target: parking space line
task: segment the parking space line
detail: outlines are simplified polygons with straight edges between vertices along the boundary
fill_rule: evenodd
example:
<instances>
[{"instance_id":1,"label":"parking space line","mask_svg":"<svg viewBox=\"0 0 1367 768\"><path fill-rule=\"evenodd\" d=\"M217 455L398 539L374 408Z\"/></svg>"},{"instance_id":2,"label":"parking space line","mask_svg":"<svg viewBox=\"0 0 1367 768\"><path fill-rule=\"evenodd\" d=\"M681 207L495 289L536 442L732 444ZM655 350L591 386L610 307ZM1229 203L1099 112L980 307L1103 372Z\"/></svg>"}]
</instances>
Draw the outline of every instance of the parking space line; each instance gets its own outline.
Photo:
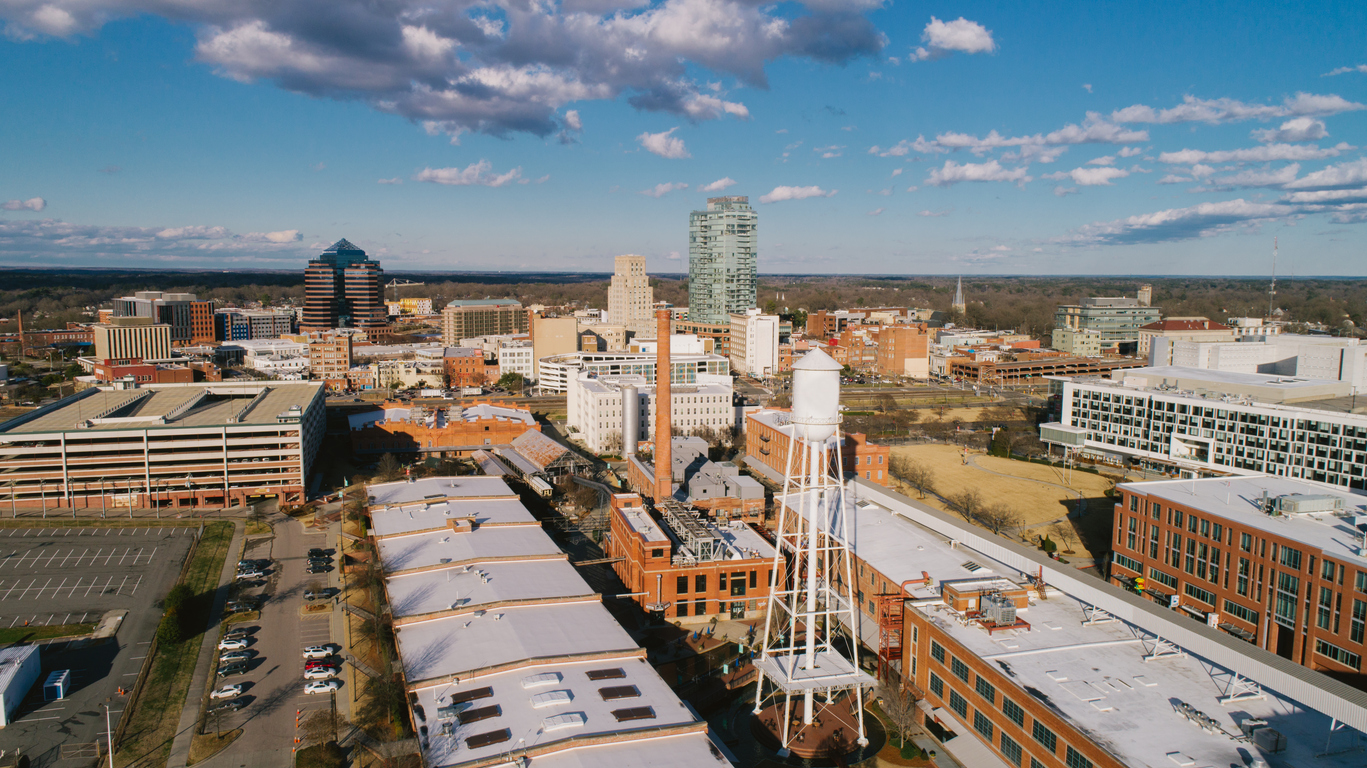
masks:
<instances>
[{"instance_id":1,"label":"parking space line","mask_svg":"<svg viewBox=\"0 0 1367 768\"><path fill-rule=\"evenodd\" d=\"M64 585L67 580L69 580L69 576L68 578L64 578L62 583L58 587L54 589L54 593L53 597L55 598L57 594Z\"/></svg>"},{"instance_id":2,"label":"parking space line","mask_svg":"<svg viewBox=\"0 0 1367 768\"><path fill-rule=\"evenodd\" d=\"M53 578L49 578L43 587L39 589L35 599L41 599L43 593Z\"/></svg>"},{"instance_id":3,"label":"parking space line","mask_svg":"<svg viewBox=\"0 0 1367 768\"><path fill-rule=\"evenodd\" d=\"M138 580L133 589L130 593L130 596L135 595L138 587L139 587L143 576L142 574L139 574Z\"/></svg>"},{"instance_id":4,"label":"parking space line","mask_svg":"<svg viewBox=\"0 0 1367 768\"><path fill-rule=\"evenodd\" d=\"M23 718L21 722L36 722L40 721L61 720L65 718L58 716L53 717L37 718Z\"/></svg>"},{"instance_id":5,"label":"parking space line","mask_svg":"<svg viewBox=\"0 0 1367 768\"><path fill-rule=\"evenodd\" d=\"M16 580L15 584L10 586L10 590L8 590L3 598L0 598L2 600L8 599L9 595L18 584L18 580Z\"/></svg>"},{"instance_id":6,"label":"parking space line","mask_svg":"<svg viewBox=\"0 0 1367 768\"><path fill-rule=\"evenodd\" d=\"M97 550L97 554L93 556L91 565L93 566L103 550L101 548Z\"/></svg>"},{"instance_id":7,"label":"parking space line","mask_svg":"<svg viewBox=\"0 0 1367 768\"><path fill-rule=\"evenodd\" d=\"M109 565L109 561L111 560L115 550L113 549L112 548L110 553L106 558L106 566Z\"/></svg>"},{"instance_id":8,"label":"parking space line","mask_svg":"<svg viewBox=\"0 0 1367 768\"><path fill-rule=\"evenodd\" d=\"M92 584L88 586L86 591L83 596L89 596L90 591L94 586L97 582L97 578L92 578Z\"/></svg>"},{"instance_id":9,"label":"parking space line","mask_svg":"<svg viewBox=\"0 0 1367 768\"><path fill-rule=\"evenodd\" d=\"M126 583L128 576L125 576L119 587L116 591L116 594L120 594L123 587Z\"/></svg>"},{"instance_id":10,"label":"parking space line","mask_svg":"<svg viewBox=\"0 0 1367 768\"><path fill-rule=\"evenodd\" d=\"M148 561L149 565L152 562L158 547L154 547L153 551L149 556Z\"/></svg>"},{"instance_id":11,"label":"parking space line","mask_svg":"<svg viewBox=\"0 0 1367 768\"><path fill-rule=\"evenodd\" d=\"M12 628L18 621L18 617L16 616L14 620L12 622L10 626Z\"/></svg>"},{"instance_id":12,"label":"parking space line","mask_svg":"<svg viewBox=\"0 0 1367 768\"><path fill-rule=\"evenodd\" d=\"M76 584L72 588L68 596L69 598L73 596L75 589L80 587L83 577L78 577Z\"/></svg>"},{"instance_id":13,"label":"parking space line","mask_svg":"<svg viewBox=\"0 0 1367 768\"><path fill-rule=\"evenodd\" d=\"M52 562L56 557L58 553L54 552L50 557L48 563L43 567L47 567L51 566Z\"/></svg>"}]
</instances>

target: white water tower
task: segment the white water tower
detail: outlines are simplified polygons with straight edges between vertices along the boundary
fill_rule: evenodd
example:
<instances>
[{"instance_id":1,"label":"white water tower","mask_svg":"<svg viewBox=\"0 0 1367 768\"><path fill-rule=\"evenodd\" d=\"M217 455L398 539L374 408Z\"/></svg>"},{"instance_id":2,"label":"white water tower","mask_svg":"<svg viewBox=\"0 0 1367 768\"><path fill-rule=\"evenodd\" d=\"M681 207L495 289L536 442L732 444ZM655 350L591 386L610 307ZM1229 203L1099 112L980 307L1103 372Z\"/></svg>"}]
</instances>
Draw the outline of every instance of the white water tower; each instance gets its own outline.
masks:
<instances>
[{"instance_id":1,"label":"white water tower","mask_svg":"<svg viewBox=\"0 0 1367 768\"><path fill-rule=\"evenodd\" d=\"M849 725L860 746L866 745L862 705L863 688L874 683L873 678L860 670L858 663L858 608L850 591L854 583L850 545L854 524L854 499L847 498L840 455L839 404L841 365L817 348L793 365L793 403L782 493L780 497L773 588L767 605L762 650L754 664L760 673L754 711L779 739L784 756L807 740L803 730L821 727L821 723L839 717ZM836 640L847 635L851 658L846 658ZM800 717L791 710L796 702L801 704Z\"/></svg>"}]
</instances>

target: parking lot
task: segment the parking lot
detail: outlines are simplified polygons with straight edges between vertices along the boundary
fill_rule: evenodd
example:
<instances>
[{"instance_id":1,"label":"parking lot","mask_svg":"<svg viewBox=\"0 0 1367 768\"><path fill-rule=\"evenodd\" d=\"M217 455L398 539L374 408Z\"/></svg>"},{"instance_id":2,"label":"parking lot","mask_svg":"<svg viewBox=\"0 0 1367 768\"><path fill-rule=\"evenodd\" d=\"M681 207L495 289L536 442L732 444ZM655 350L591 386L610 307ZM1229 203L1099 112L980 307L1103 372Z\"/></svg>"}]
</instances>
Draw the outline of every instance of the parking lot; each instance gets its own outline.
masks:
<instances>
[{"instance_id":1,"label":"parking lot","mask_svg":"<svg viewBox=\"0 0 1367 768\"><path fill-rule=\"evenodd\" d=\"M330 705L330 696L305 694L303 648L333 643L333 613L331 600L315 601L329 609L307 615L302 612L305 590L335 588L338 576L335 568L324 574L306 574L308 548L326 546L323 534L304 530L298 522L278 516L272 519L274 537L251 540L242 558L249 560L270 560L264 579L246 580L233 590L235 599L254 599L261 609L258 621L227 624L227 628L243 627L249 630L248 648L252 654L244 674L211 679L209 685L242 684L242 709L208 715L205 730L243 728L243 735L204 765L209 766L291 766L291 748L295 736L295 714Z\"/></svg>"},{"instance_id":2,"label":"parking lot","mask_svg":"<svg viewBox=\"0 0 1367 768\"><path fill-rule=\"evenodd\" d=\"M17 720L0 731L0 748L11 754L20 749L38 765L63 764L56 761L82 754L105 735L104 704L108 704L115 725L126 701L117 691L134 685L161 614L157 604L175 581L198 528L155 526L122 528L71 527L59 528L0 528L0 628L37 627L100 621L106 614L126 612L114 636L105 640L51 643L42 648L42 680L51 670L71 669L73 685L65 700L43 703L40 684L35 686L16 713Z\"/></svg>"}]
</instances>

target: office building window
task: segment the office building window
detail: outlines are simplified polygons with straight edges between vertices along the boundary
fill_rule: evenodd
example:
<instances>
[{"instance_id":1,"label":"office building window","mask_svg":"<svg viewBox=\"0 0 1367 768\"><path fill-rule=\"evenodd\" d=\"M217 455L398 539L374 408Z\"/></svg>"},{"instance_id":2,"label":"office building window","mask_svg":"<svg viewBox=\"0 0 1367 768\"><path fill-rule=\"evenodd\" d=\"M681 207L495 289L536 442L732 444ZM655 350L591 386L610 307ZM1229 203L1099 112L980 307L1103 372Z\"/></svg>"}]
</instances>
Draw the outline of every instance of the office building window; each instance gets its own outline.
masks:
<instances>
[{"instance_id":1,"label":"office building window","mask_svg":"<svg viewBox=\"0 0 1367 768\"><path fill-rule=\"evenodd\" d=\"M957 692L951 689L950 694L949 703L952 710L962 718L967 716L967 700Z\"/></svg>"},{"instance_id":2,"label":"office building window","mask_svg":"<svg viewBox=\"0 0 1367 768\"><path fill-rule=\"evenodd\" d=\"M1056 753L1056 746L1057 738L1053 731L1043 725L1040 721L1036 720L1033 724L1032 735L1035 741L1044 747L1052 754Z\"/></svg>"},{"instance_id":3,"label":"office building window","mask_svg":"<svg viewBox=\"0 0 1367 768\"><path fill-rule=\"evenodd\" d=\"M970 670L966 664L956 657L951 659L951 670L954 675L965 682L969 682Z\"/></svg>"},{"instance_id":4,"label":"office building window","mask_svg":"<svg viewBox=\"0 0 1367 768\"><path fill-rule=\"evenodd\" d=\"M1020 744L1004 733L1001 736L1000 751L1006 759L1009 764L1015 766L1020 766L1022 757L1022 750Z\"/></svg>"},{"instance_id":5,"label":"office building window","mask_svg":"<svg viewBox=\"0 0 1367 768\"><path fill-rule=\"evenodd\" d=\"M1004 696L1003 699L1002 710L1006 717L1012 721L1017 727L1023 727L1024 717L1023 709L1016 703L1010 699Z\"/></svg>"},{"instance_id":6,"label":"office building window","mask_svg":"<svg viewBox=\"0 0 1367 768\"><path fill-rule=\"evenodd\" d=\"M945 650L938 642L932 641L931 644L931 654L933 659L937 662L943 664L945 657Z\"/></svg>"},{"instance_id":7,"label":"office building window","mask_svg":"<svg viewBox=\"0 0 1367 768\"><path fill-rule=\"evenodd\" d=\"M1065 763L1068 768L1093 768L1092 762L1078 752L1071 746L1066 747Z\"/></svg>"},{"instance_id":8,"label":"office building window","mask_svg":"<svg viewBox=\"0 0 1367 768\"><path fill-rule=\"evenodd\" d=\"M939 698L943 698L943 693L944 685L942 679L938 677L935 673L930 673L930 687L933 694Z\"/></svg>"},{"instance_id":9,"label":"office building window","mask_svg":"<svg viewBox=\"0 0 1367 768\"><path fill-rule=\"evenodd\" d=\"M996 692L995 687L988 682L985 678L980 675L976 681L976 692L986 701L990 704L995 705Z\"/></svg>"},{"instance_id":10,"label":"office building window","mask_svg":"<svg viewBox=\"0 0 1367 768\"><path fill-rule=\"evenodd\" d=\"M974 719L974 729L984 736L988 743L992 742L994 738L994 724L980 711L975 710Z\"/></svg>"}]
</instances>

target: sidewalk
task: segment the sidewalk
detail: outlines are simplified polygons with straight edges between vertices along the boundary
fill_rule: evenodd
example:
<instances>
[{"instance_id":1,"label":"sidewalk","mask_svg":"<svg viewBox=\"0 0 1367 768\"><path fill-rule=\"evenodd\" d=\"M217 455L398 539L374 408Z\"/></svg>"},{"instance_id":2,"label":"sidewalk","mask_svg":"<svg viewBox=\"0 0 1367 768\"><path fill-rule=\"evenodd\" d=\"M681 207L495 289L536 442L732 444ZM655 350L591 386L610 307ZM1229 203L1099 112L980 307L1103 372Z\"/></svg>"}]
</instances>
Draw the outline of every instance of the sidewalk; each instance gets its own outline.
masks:
<instances>
[{"instance_id":1,"label":"sidewalk","mask_svg":"<svg viewBox=\"0 0 1367 768\"><path fill-rule=\"evenodd\" d=\"M228 594L228 586L233 583L238 559L237 555L241 552L245 535L245 525L237 522L234 526L234 533L224 562L222 575L194 671L179 725L167 763L168 768L179 768L187 764L193 735L199 714L199 701L204 692L210 665L215 656L219 635L217 629Z\"/></svg>"}]
</instances>

